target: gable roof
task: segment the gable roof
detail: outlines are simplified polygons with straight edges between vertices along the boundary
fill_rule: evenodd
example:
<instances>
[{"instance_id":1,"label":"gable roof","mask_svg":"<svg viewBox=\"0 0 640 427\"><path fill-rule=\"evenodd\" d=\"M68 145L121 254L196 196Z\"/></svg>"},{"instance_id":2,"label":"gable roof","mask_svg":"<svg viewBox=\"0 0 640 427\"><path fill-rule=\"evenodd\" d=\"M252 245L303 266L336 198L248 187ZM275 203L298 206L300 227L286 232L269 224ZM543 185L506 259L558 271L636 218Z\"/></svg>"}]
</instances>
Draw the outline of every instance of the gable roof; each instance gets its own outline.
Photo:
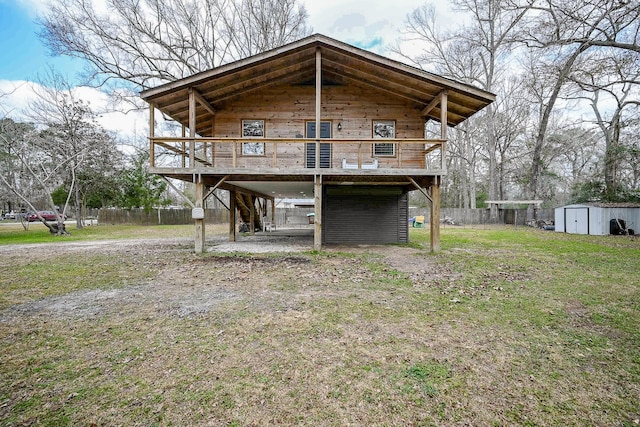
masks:
<instances>
[{"instance_id":1,"label":"gable roof","mask_svg":"<svg viewBox=\"0 0 640 427\"><path fill-rule=\"evenodd\" d=\"M495 100L495 95L470 85L445 78L364 50L319 34L315 34L275 49L237 61L141 92L141 97L178 122L188 125L188 88L194 88L214 110L223 108L226 102L265 87L286 84L315 84L315 52L319 47L322 57L322 74L323 84L348 84L352 82L369 87L374 90L387 92L390 96L405 98L421 109L429 105L444 90L448 91L448 124L453 127L468 118ZM213 114L199 102L197 106L198 126L197 133L205 137L210 132ZM440 106L436 105L425 117L440 121Z\"/></svg>"}]
</instances>

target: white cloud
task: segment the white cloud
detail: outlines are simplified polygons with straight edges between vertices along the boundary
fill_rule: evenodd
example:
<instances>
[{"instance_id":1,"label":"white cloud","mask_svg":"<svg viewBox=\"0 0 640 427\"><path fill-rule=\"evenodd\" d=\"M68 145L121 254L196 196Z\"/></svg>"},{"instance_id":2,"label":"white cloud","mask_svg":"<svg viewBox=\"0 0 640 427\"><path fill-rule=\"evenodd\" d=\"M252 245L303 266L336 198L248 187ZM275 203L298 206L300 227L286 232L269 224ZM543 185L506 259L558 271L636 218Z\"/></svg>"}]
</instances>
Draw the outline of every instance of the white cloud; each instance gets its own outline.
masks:
<instances>
[{"instance_id":1,"label":"white cloud","mask_svg":"<svg viewBox=\"0 0 640 427\"><path fill-rule=\"evenodd\" d=\"M403 0L401 5L390 5L388 0L369 1L365 4L360 0L329 0L317 1L305 0L305 6L309 15L309 22L315 32L380 53L384 53L386 47L394 42L398 37L407 15L424 2L424 0Z\"/></svg>"},{"instance_id":2,"label":"white cloud","mask_svg":"<svg viewBox=\"0 0 640 427\"><path fill-rule=\"evenodd\" d=\"M30 17L34 18L40 14L46 11L47 7L47 0L16 0L17 4L29 13Z\"/></svg>"}]
</instances>

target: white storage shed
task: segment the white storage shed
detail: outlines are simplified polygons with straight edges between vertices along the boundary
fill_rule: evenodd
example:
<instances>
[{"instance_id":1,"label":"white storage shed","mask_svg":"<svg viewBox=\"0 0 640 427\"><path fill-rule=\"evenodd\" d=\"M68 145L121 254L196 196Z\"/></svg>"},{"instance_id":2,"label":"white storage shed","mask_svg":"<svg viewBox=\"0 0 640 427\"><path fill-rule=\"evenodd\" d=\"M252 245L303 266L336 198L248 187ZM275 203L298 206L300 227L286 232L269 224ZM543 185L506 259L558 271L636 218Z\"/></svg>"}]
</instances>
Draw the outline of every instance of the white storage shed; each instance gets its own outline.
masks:
<instances>
[{"instance_id":1,"label":"white storage shed","mask_svg":"<svg viewBox=\"0 0 640 427\"><path fill-rule=\"evenodd\" d=\"M559 207L555 209L555 231L576 234L602 235L617 234L625 234L624 230L634 230L636 233L640 231L640 204L636 203L586 203L584 204L576 204Z\"/></svg>"}]
</instances>

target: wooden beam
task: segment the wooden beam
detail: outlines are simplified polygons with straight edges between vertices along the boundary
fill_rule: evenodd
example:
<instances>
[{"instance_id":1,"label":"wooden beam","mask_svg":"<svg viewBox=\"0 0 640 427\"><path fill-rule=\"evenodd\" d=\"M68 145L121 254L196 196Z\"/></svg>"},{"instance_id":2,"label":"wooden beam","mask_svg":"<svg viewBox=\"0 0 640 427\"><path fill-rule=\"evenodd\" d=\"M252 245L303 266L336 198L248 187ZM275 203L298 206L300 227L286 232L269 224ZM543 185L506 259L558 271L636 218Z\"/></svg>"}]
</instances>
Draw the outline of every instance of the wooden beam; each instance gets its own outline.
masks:
<instances>
[{"instance_id":1,"label":"wooden beam","mask_svg":"<svg viewBox=\"0 0 640 427\"><path fill-rule=\"evenodd\" d=\"M447 131L448 99L448 91L444 90L446 91L441 92L441 98L440 102L441 106L440 111L441 133L441 139L447 141Z\"/></svg>"},{"instance_id":2,"label":"wooden beam","mask_svg":"<svg viewBox=\"0 0 640 427\"><path fill-rule=\"evenodd\" d=\"M230 196L229 219L229 241L234 242L236 241L236 195L235 191L230 191Z\"/></svg>"},{"instance_id":3,"label":"wooden beam","mask_svg":"<svg viewBox=\"0 0 640 427\"><path fill-rule=\"evenodd\" d=\"M314 250L319 251L322 249L322 201L323 199L322 194L323 188L322 179L322 175L316 175L314 179L314 224Z\"/></svg>"},{"instance_id":4,"label":"wooden beam","mask_svg":"<svg viewBox=\"0 0 640 427\"><path fill-rule=\"evenodd\" d=\"M230 207L226 205L226 203L215 194L213 196L228 210L230 210Z\"/></svg>"},{"instance_id":5,"label":"wooden beam","mask_svg":"<svg viewBox=\"0 0 640 427\"><path fill-rule=\"evenodd\" d=\"M172 183L168 179L166 176L161 175L161 176L173 190L187 202L191 207L191 208L195 208L196 207L192 201L180 190Z\"/></svg>"},{"instance_id":6,"label":"wooden beam","mask_svg":"<svg viewBox=\"0 0 640 427\"><path fill-rule=\"evenodd\" d=\"M530 204L539 205L543 203L543 200L488 200L484 203L491 204L499 204L497 205L504 204L515 204L519 205Z\"/></svg>"},{"instance_id":7,"label":"wooden beam","mask_svg":"<svg viewBox=\"0 0 640 427\"><path fill-rule=\"evenodd\" d=\"M182 155L184 161L184 150L185 149L180 149L168 144L163 142L155 141L154 144L181 155ZM194 161L197 161L203 165L212 167L213 165L207 160L203 158L198 156L194 156ZM183 160L183 164L182 167L185 168L184 162Z\"/></svg>"},{"instance_id":8,"label":"wooden beam","mask_svg":"<svg viewBox=\"0 0 640 427\"><path fill-rule=\"evenodd\" d=\"M271 202L271 217L272 227L275 227L276 222L275 213L275 199L272 199Z\"/></svg>"},{"instance_id":9,"label":"wooden beam","mask_svg":"<svg viewBox=\"0 0 640 427\"><path fill-rule=\"evenodd\" d=\"M249 220L250 226L250 235L255 235L255 225L254 227L255 221L255 207L254 198L250 196L249 200L250 200L249 206L248 206L250 210L250 222Z\"/></svg>"},{"instance_id":10,"label":"wooden beam","mask_svg":"<svg viewBox=\"0 0 640 427\"><path fill-rule=\"evenodd\" d=\"M195 92L191 87L189 90L189 134L190 138L194 138L196 134L196 101ZM189 167L191 168L195 167L195 140L191 139L189 143Z\"/></svg>"},{"instance_id":11,"label":"wooden beam","mask_svg":"<svg viewBox=\"0 0 640 427\"><path fill-rule=\"evenodd\" d=\"M448 105L448 93L446 90L442 92L441 99L441 139L444 141L441 146L441 169L446 172L447 163L446 162L446 153L447 143L446 145L447 137L447 127Z\"/></svg>"},{"instance_id":12,"label":"wooden beam","mask_svg":"<svg viewBox=\"0 0 640 427\"><path fill-rule=\"evenodd\" d=\"M192 89L195 95L196 100L207 110L210 114L215 116L216 112L216 110L211 105L196 89Z\"/></svg>"},{"instance_id":13,"label":"wooden beam","mask_svg":"<svg viewBox=\"0 0 640 427\"><path fill-rule=\"evenodd\" d=\"M222 177L207 193L204 198L204 200L205 200L213 194L215 190L217 190L220 185L224 183L224 182L229 176L230 175L225 175L227 176Z\"/></svg>"},{"instance_id":14,"label":"wooden beam","mask_svg":"<svg viewBox=\"0 0 640 427\"><path fill-rule=\"evenodd\" d=\"M423 116L427 116L437 105L441 103L443 91L442 91L432 99L430 103L422 109L421 114Z\"/></svg>"},{"instance_id":15,"label":"wooden beam","mask_svg":"<svg viewBox=\"0 0 640 427\"><path fill-rule=\"evenodd\" d=\"M184 169L186 166L186 143L184 140L181 142L182 148L181 164ZM181 135L183 138L186 137L186 128L184 124L182 124L181 129Z\"/></svg>"},{"instance_id":16,"label":"wooden beam","mask_svg":"<svg viewBox=\"0 0 640 427\"><path fill-rule=\"evenodd\" d=\"M243 187L227 183L223 183L220 187L221 188L239 193L266 199L271 200L275 197L265 194L244 188Z\"/></svg>"},{"instance_id":17,"label":"wooden beam","mask_svg":"<svg viewBox=\"0 0 640 427\"><path fill-rule=\"evenodd\" d=\"M432 253L439 252L440 250L440 177L435 177L435 179L431 186L431 196L430 227L430 249Z\"/></svg>"},{"instance_id":18,"label":"wooden beam","mask_svg":"<svg viewBox=\"0 0 640 427\"><path fill-rule=\"evenodd\" d=\"M416 188L429 200L429 202L433 203L433 199L432 199L431 195L429 195L427 191L419 185L418 184L412 177L407 177Z\"/></svg>"},{"instance_id":19,"label":"wooden beam","mask_svg":"<svg viewBox=\"0 0 640 427\"><path fill-rule=\"evenodd\" d=\"M316 47L316 52L315 94L315 137L316 141L315 152L315 168L320 169L320 133L321 117L322 75L322 60L320 47Z\"/></svg>"},{"instance_id":20,"label":"wooden beam","mask_svg":"<svg viewBox=\"0 0 640 427\"><path fill-rule=\"evenodd\" d=\"M205 218L195 219L195 252L199 254L204 253L205 245ZM198 175L196 179L195 188L195 196L196 200L195 202L196 208L204 208L204 203L205 185L202 177Z\"/></svg>"}]
</instances>

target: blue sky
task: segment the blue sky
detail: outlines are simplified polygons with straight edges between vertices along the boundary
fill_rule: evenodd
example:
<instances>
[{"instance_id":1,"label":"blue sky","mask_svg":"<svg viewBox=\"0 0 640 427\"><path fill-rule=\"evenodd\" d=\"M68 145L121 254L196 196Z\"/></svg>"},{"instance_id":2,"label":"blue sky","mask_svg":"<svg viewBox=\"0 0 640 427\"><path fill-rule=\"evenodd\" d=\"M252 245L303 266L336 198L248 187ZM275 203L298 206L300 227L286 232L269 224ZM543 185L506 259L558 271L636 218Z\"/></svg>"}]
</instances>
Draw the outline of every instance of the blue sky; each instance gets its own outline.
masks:
<instances>
[{"instance_id":1,"label":"blue sky","mask_svg":"<svg viewBox=\"0 0 640 427\"><path fill-rule=\"evenodd\" d=\"M384 54L384 48L395 40L405 16L421 4L426 0L403 0L403 7L389 7L389 0L369 0L365 9L361 0L302 0L309 14L309 22L314 31L360 47ZM44 0L0 0L0 80L21 80L38 81L37 76L46 73L48 66L52 66L70 80L80 82L76 75L84 68L81 60L64 57L52 57L37 35L39 28L35 21L37 14L37 8L43 8Z\"/></svg>"},{"instance_id":2,"label":"blue sky","mask_svg":"<svg viewBox=\"0 0 640 427\"><path fill-rule=\"evenodd\" d=\"M37 35L39 28L34 21L37 13L31 5L11 0L0 0L0 80L25 80L36 81L38 74L43 75L50 64L58 71L73 81L77 73L83 69L81 61L63 57L51 57Z\"/></svg>"}]
</instances>

